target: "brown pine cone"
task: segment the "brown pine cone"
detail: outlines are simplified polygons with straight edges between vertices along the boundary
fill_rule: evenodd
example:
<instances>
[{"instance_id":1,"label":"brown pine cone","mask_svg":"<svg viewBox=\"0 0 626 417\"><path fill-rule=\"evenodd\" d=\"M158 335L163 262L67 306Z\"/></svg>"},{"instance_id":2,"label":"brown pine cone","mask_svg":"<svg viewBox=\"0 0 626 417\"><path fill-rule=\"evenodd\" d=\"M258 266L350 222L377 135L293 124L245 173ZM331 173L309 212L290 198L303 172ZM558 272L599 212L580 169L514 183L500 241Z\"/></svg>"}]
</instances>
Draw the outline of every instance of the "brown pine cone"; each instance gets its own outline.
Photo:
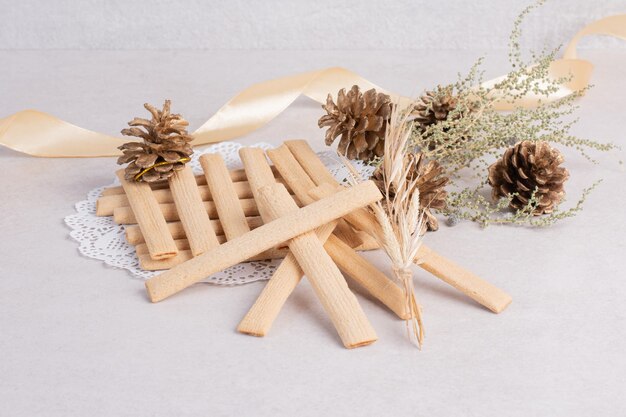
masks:
<instances>
[{"instance_id":1,"label":"brown pine cone","mask_svg":"<svg viewBox=\"0 0 626 417\"><path fill-rule=\"evenodd\" d=\"M170 114L170 100L166 100L162 111L148 104L143 105L152 115L151 120L136 118L127 124L132 127L121 130L123 135L141 138L144 142L128 142L117 148L123 151L123 155L118 158L117 164L128 164L125 170L125 178L130 181L137 181L154 182L168 179L175 171L183 168L186 162L193 152L190 142L194 139L186 130L188 123L180 114ZM137 179L135 178L147 169L149 169Z\"/></svg>"},{"instance_id":2,"label":"brown pine cone","mask_svg":"<svg viewBox=\"0 0 626 417\"><path fill-rule=\"evenodd\" d=\"M517 210L526 207L533 194L537 200L537 206L533 211L532 215L539 215L553 212L565 196L564 183L569 177L569 171L560 165L564 160L562 154L556 149L551 147L547 142L541 141L535 142L523 141L506 150L502 158L489 167L488 183L493 187L492 196L494 200L516 193L511 202L510 207Z\"/></svg>"},{"instance_id":3,"label":"brown pine cone","mask_svg":"<svg viewBox=\"0 0 626 417\"><path fill-rule=\"evenodd\" d=\"M328 127L325 137L325 143L330 146L338 136L341 136L338 147L338 151L350 159L359 159L365 161L382 156L384 152L384 146L385 130L391 114L392 104L389 96L372 89L362 93L356 84L347 93L344 88L338 92L337 105L329 93L326 105L322 106L328 114L321 117L318 122L319 128Z\"/></svg>"},{"instance_id":4,"label":"brown pine cone","mask_svg":"<svg viewBox=\"0 0 626 417\"><path fill-rule=\"evenodd\" d=\"M457 105L457 99L453 94L451 86L444 87L438 86L435 90L427 91L420 97L413 113L415 116L415 121L424 129L439 122L447 120L450 113L456 109Z\"/></svg>"},{"instance_id":5,"label":"brown pine cone","mask_svg":"<svg viewBox=\"0 0 626 417\"><path fill-rule=\"evenodd\" d=\"M468 111L458 112L459 102L458 97L454 95L452 86L438 86L435 90L427 91L418 99L413 115L418 129L423 133L431 126L449 119L454 111L457 111L454 115L455 120L474 111L471 102L468 106L470 107ZM447 138L444 144L447 149L460 147L470 139L465 135L461 136L455 135L454 138L451 134L451 137ZM441 147L442 143L436 143L433 139L427 143L428 149L432 151L438 147Z\"/></svg>"},{"instance_id":6,"label":"brown pine cone","mask_svg":"<svg viewBox=\"0 0 626 417\"><path fill-rule=\"evenodd\" d=\"M419 191L420 205L424 213L426 226L429 231L434 231L438 230L438 219L432 214L431 209L440 210L445 209L446 205L447 192L444 187L449 183L449 178L444 175L444 169L437 161L433 160L427 162L421 153L407 154L405 165L413 167L407 174L407 181L411 182L417 179L416 183L416 187ZM385 187L384 172L382 164L373 172L372 179L385 196ZM391 185L389 192L389 198L395 198L395 191Z\"/></svg>"}]
</instances>

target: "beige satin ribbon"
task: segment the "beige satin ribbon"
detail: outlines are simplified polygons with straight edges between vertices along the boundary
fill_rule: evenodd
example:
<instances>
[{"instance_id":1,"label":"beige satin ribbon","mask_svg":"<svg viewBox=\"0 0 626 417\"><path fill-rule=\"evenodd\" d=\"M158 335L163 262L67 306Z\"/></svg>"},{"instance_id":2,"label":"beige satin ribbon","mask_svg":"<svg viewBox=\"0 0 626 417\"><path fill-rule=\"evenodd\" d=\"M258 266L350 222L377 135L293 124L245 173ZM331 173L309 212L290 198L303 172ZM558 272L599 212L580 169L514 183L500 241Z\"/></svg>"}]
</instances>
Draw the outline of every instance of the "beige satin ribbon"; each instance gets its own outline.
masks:
<instances>
[{"instance_id":1,"label":"beige satin ribbon","mask_svg":"<svg viewBox=\"0 0 626 417\"><path fill-rule=\"evenodd\" d=\"M576 46L582 37L589 35L606 35L626 39L626 15L617 15L604 18L594 22L585 27L574 36L566 48L562 58L554 61L549 67L549 76L553 79L557 79L570 76L570 80L563 84L559 90L551 94L549 98L531 93L518 100L514 103L502 101L495 103L495 109L500 110L510 110L516 107L525 107L530 108L537 105L538 101L549 102L557 100L588 87L593 69L593 63L577 58ZM502 76L486 82L483 86L492 86L506 77Z\"/></svg>"},{"instance_id":2,"label":"beige satin ribbon","mask_svg":"<svg viewBox=\"0 0 626 417\"><path fill-rule=\"evenodd\" d=\"M329 68L255 84L235 96L204 124L193 133L195 146L218 142L240 137L261 127L280 114L300 96L304 95L320 103L324 103L328 94L356 84L365 89L375 88L388 93L396 100L401 101L410 99L386 91L351 71L341 68ZM16 151L39 157L91 157L114 156L121 154L117 149L125 140L85 129L36 110L25 110L0 120L0 144ZM588 35L599 34L626 39L626 14L601 19L587 26L574 37L566 49L563 58L556 61L550 66L550 75L557 79L571 74L571 80L546 101L556 100L588 86L593 66L590 62L576 58L576 45L581 38ZM532 107L542 98L529 95L514 105ZM512 109L511 103L497 103L498 110ZM504 77L500 77L485 83L491 85Z\"/></svg>"}]
</instances>

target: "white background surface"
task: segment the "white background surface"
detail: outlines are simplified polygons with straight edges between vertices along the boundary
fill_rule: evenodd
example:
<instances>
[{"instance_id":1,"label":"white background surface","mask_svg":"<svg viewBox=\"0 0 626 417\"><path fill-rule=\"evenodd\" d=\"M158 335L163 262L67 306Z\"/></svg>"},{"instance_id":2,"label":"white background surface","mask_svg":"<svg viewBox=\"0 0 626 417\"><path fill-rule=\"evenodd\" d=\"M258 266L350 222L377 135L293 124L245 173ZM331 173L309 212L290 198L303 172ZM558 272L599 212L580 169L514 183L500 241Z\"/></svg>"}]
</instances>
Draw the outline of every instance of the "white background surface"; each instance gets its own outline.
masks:
<instances>
[{"instance_id":1,"label":"white background surface","mask_svg":"<svg viewBox=\"0 0 626 417\"><path fill-rule=\"evenodd\" d=\"M389 49L412 50L449 48L486 50L507 47L511 22L531 0L454 0L438 1L416 0L275 0L257 1L235 0L104 0L0 0L0 49L248 49L290 49L347 50ZM587 23L606 16L626 12L626 0L551 0L528 17L525 25L527 46L540 50L546 42L551 48L566 41ZM624 48L619 41L598 37L583 42L582 46Z\"/></svg>"},{"instance_id":2,"label":"white background surface","mask_svg":"<svg viewBox=\"0 0 626 417\"><path fill-rule=\"evenodd\" d=\"M62 220L90 188L110 183L116 166L113 159L36 159L0 148L2 168L0 214L0 415L16 416L292 416L346 415L381 416L625 416L626 332L625 238L626 230L624 172L616 161L625 157L625 151L600 156L596 166L567 151L567 166L573 175L567 186L571 204L583 187L604 178L580 215L548 229L493 227L483 230L468 222L427 235L427 244L509 292L514 302L501 316L492 314L424 272L416 270L417 295L424 308L427 344L421 353L406 342L403 324L367 297L358 297L380 340L370 347L345 351L307 282L300 285L285 306L268 337L261 339L239 335L234 329L260 291L263 283L233 288L197 285L159 304L149 304L141 281L80 256ZM85 127L115 135L134 115L140 115L145 100L156 104L166 98L197 127L237 92L253 82L325 66L344 65L390 90L412 95L437 83L450 81L485 51L391 51L383 52L333 51L121 51L2 51L0 116L33 106ZM581 102L579 135L624 143L625 54L620 48L582 53L597 64L593 89ZM241 140L244 144L306 137L316 149L323 149L323 133L315 126L322 109L307 100L301 100L268 126ZM487 76L506 72L504 52L488 54ZM386 269L385 257L373 253L369 258Z\"/></svg>"}]
</instances>

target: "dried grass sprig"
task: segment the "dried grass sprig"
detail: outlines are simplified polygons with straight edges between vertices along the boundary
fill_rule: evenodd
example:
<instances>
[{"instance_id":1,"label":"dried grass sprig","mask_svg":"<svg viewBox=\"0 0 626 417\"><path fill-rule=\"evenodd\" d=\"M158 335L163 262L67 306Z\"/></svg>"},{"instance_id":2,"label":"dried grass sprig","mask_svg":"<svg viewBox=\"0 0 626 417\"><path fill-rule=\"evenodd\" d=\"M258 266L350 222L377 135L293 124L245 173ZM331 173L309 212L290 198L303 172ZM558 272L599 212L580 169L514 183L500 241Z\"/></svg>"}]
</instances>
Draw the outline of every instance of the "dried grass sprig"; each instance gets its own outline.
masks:
<instances>
[{"instance_id":1,"label":"dried grass sprig","mask_svg":"<svg viewBox=\"0 0 626 417\"><path fill-rule=\"evenodd\" d=\"M421 348L424 336L422 313L415 295L412 266L416 257L426 230L425 223L424 210L420 205L420 194L417 186L419 178L412 178L407 174L415 169L416 158L405 158L410 149L409 144L413 127L411 116L414 103L402 106L394 106L385 135L385 151L382 160L384 200L370 206L380 226L380 234L375 236L380 245L391 261L394 276L405 292L407 310L411 313L406 322L409 338ZM353 178L359 178L351 164L346 160L346 164L353 174Z\"/></svg>"},{"instance_id":2,"label":"dried grass sprig","mask_svg":"<svg viewBox=\"0 0 626 417\"><path fill-rule=\"evenodd\" d=\"M553 94L560 90L572 77L562 77L555 79L550 76L550 66L556 59L559 48L545 49L537 53L532 52L528 58L523 57L520 41L524 19L546 1L540 0L523 9L516 19L510 37L509 59L511 66L510 71L495 83L483 83L482 59L478 60L465 77L460 76L457 82L440 88L450 92L454 98L456 106L443 121L430 125L427 129L415 127L410 142L423 153L426 158L437 160L445 169L447 174L452 180L448 188L447 208L442 212L452 219L470 219L483 225L492 224L507 224L537 226L545 226L574 215L581 210L583 201L594 186L582 191L578 204L571 208L537 219L526 216L536 202L529 200L526 206L509 216L506 209L508 202L516 196L510 195L499 201L490 201L484 197L488 187L485 181L487 169L506 149L520 141L547 142L554 146L572 148L590 161L595 163L590 151L604 152L619 149L616 145L578 137L570 132L577 121L574 114L578 108L576 101L585 94L587 88L555 101L546 100ZM516 104L528 93L542 98L536 107L528 108ZM506 112L498 111L495 105L498 100L514 104L514 109Z\"/></svg>"}]
</instances>

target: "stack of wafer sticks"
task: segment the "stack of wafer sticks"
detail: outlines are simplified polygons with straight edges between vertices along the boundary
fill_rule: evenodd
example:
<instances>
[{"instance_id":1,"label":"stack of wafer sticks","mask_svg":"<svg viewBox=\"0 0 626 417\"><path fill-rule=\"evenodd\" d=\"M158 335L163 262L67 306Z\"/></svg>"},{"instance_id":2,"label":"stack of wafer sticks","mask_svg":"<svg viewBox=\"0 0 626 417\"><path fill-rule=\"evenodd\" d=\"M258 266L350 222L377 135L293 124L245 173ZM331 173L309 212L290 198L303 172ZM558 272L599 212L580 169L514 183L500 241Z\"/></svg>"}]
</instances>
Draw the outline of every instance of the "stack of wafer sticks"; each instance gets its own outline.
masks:
<instances>
[{"instance_id":1,"label":"stack of wafer sticks","mask_svg":"<svg viewBox=\"0 0 626 417\"><path fill-rule=\"evenodd\" d=\"M376 247L374 237L381 227L366 206L383 198L376 186L368 181L346 189L338 183L305 141L289 141L277 148L266 152L257 148L242 148L239 153L245 169L229 171L221 157L208 153L199 158L205 175L195 177L188 166L178 172L165 184L152 185L125 181L122 171L117 173L122 186L106 189L97 204L97 215L112 216L116 222L125 225L127 241L135 246L141 267L147 270L167 269L163 273L147 281L146 286L151 302L161 301L212 274L246 260L283 258L276 271L237 328L240 332L257 336L266 335L284 303L305 274L334 325L344 345L349 348L370 344L376 340L376 335L343 276L358 284L402 319L407 317L404 290L355 251ZM415 261L418 265L496 313L505 309L512 300L508 294L458 266L423 245Z\"/></svg>"}]
</instances>

